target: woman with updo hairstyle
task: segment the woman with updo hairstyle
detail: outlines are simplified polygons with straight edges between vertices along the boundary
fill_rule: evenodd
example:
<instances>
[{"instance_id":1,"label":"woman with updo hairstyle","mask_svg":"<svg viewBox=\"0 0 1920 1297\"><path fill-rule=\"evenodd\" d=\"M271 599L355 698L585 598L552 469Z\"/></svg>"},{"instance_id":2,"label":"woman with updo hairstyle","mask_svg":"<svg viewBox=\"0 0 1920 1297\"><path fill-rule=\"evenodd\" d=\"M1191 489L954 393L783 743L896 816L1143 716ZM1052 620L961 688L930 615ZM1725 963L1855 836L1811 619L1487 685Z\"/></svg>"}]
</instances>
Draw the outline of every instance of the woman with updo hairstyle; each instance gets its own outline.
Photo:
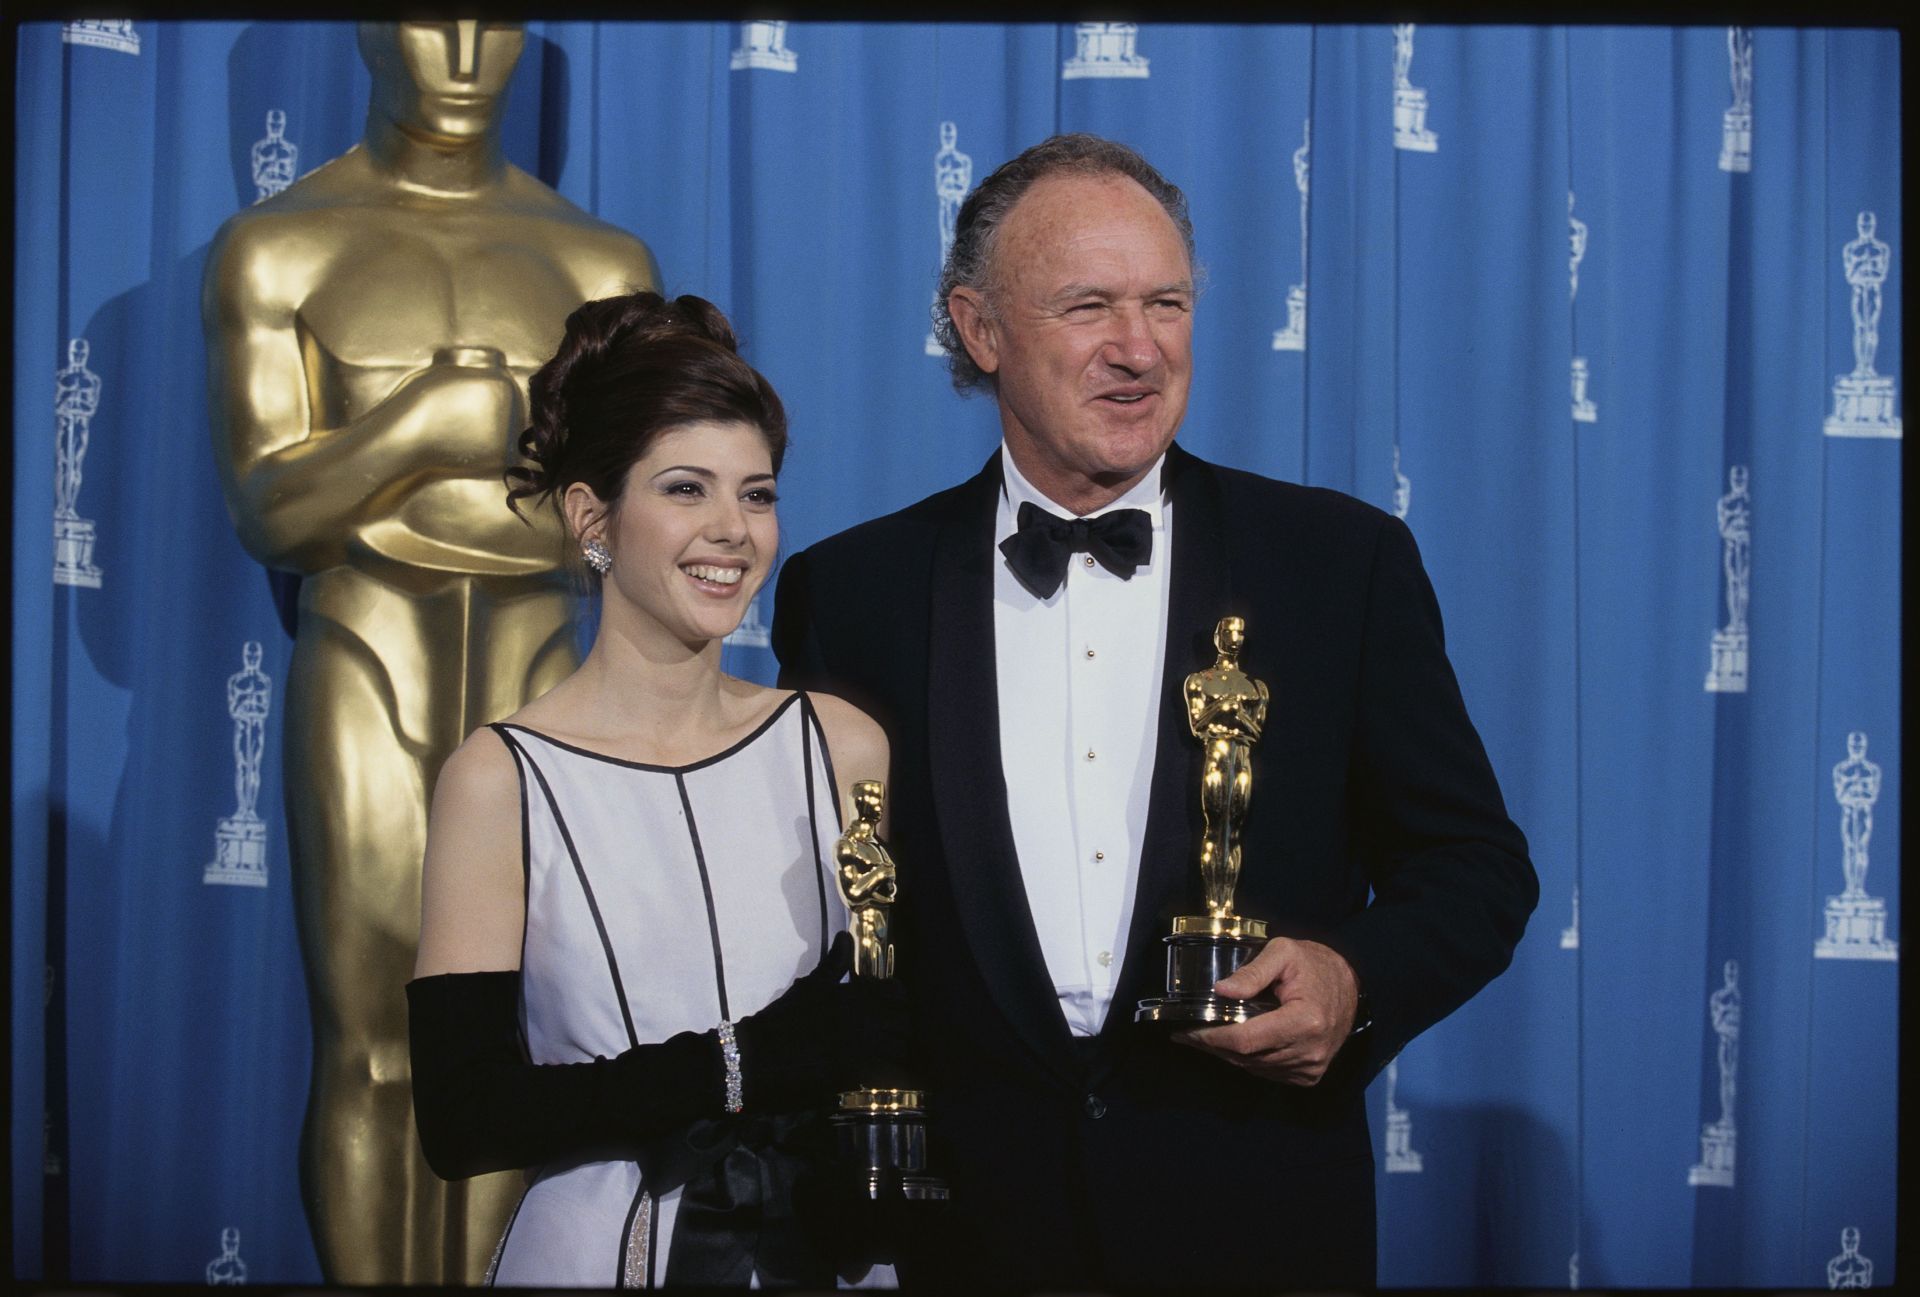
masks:
<instances>
[{"instance_id":1,"label":"woman with updo hairstyle","mask_svg":"<svg viewBox=\"0 0 1920 1297\"><path fill-rule=\"evenodd\" d=\"M887 778L887 740L873 720L840 699L767 688L721 673L721 648L772 571L778 547L777 478L786 447L785 410L767 380L739 356L732 327L711 302L644 292L586 303L570 316L557 354L531 379L531 421L508 479L508 507L557 508L600 597L593 646L576 672L514 714L474 732L444 765L434 792L424 870L420 954L408 989L416 1121L429 1165L448 1180L519 1167L530 1181L495 1254L489 1282L543 1287L677 1284L829 1287L864 1277L837 1273L829 1242L801 1221L821 1187L830 1148L824 1118L839 1093L899 1072L909 1032L897 982L856 978L832 857L854 781Z\"/></svg>"}]
</instances>

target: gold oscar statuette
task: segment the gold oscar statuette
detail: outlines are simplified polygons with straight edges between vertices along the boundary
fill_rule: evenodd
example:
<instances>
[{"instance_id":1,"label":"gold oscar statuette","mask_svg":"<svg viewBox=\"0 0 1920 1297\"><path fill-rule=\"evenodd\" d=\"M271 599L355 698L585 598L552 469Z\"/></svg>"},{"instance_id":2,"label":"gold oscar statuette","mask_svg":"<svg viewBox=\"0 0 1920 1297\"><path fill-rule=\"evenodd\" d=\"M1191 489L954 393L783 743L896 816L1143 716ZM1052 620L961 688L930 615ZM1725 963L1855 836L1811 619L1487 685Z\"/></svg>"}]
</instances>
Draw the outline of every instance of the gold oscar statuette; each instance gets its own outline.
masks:
<instances>
[{"instance_id":1,"label":"gold oscar statuette","mask_svg":"<svg viewBox=\"0 0 1920 1297\"><path fill-rule=\"evenodd\" d=\"M440 766L469 733L551 688L578 665L560 522L541 510L530 527L507 510L502 475L528 422L527 379L559 345L567 315L584 301L657 285L657 267L644 243L582 211L501 155L501 118L509 80L527 38L520 25L474 20L361 24L357 42L372 79L365 136L354 148L225 222L209 254L202 295L214 447L227 505L242 544L263 565L302 576L287 693L286 802L296 911L314 1026L313 1074L301 1148L301 1190L325 1279L350 1285L479 1284L525 1179L511 1172L443 1184L426 1165L413 1127L405 992L417 951L427 806Z\"/></svg>"},{"instance_id":2,"label":"gold oscar statuette","mask_svg":"<svg viewBox=\"0 0 1920 1297\"><path fill-rule=\"evenodd\" d=\"M855 1193L868 1199L943 1200L949 1195L944 1180L926 1170L925 1091L916 1088L864 1087L841 1094L832 1121L840 1154L858 1182ZM888 911L897 898L897 866L878 833L884 806L884 785L871 780L856 782L850 789L855 818L835 844L834 859L839 890L850 913L849 927L856 943L853 976L886 979L893 977L894 951L888 935Z\"/></svg>"},{"instance_id":3,"label":"gold oscar statuette","mask_svg":"<svg viewBox=\"0 0 1920 1297\"><path fill-rule=\"evenodd\" d=\"M1232 616L1219 620L1212 639L1218 656L1211 667L1188 675L1183 686L1191 732L1204 748L1200 798L1205 826L1198 859L1206 914L1176 916L1168 944L1166 995L1140 1001L1135 1021L1183 1027L1242 1021L1278 1006L1268 998L1242 1000L1216 995L1214 985L1257 954L1266 941L1267 922L1235 913L1233 899L1241 864L1241 837L1252 789L1251 750L1262 734L1269 700L1268 685L1249 676L1238 664L1245 637L1244 619Z\"/></svg>"}]
</instances>

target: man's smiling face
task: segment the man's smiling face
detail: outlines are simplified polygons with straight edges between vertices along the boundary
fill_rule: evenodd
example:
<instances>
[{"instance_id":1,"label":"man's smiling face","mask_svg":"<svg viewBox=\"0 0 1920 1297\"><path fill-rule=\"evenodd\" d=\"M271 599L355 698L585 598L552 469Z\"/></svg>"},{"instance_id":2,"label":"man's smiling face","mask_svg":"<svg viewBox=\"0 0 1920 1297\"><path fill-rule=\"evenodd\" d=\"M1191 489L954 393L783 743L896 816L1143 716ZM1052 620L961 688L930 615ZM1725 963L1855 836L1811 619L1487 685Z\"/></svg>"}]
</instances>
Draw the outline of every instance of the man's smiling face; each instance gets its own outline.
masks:
<instances>
[{"instance_id":1,"label":"man's smiling face","mask_svg":"<svg viewBox=\"0 0 1920 1297\"><path fill-rule=\"evenodd\" d=\"M1139 184L1124 176L1067 174L1040 179L1017 201L1000 226L990 268L991 309L969 320L962 334L979 368L994 375L1005 437L1018 465L1035 486L1062 504L1115 497L1136 482L1172 442L1185 412L1191 371L1193 273L1179 229L1158 202Z\"/></svg>"}]
</instances>

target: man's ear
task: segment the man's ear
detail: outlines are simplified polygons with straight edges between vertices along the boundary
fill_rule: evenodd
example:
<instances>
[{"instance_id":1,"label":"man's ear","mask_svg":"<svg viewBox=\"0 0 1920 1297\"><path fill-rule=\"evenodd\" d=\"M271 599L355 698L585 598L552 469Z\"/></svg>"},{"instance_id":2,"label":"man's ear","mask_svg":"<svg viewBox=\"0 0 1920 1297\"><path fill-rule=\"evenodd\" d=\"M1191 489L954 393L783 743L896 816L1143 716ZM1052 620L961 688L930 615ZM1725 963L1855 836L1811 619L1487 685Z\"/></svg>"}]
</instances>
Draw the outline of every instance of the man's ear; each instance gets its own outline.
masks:
<instances>
[{"instance_id":1,"label":"man's ear","mask_svg":"<svg viewBox=\"0 0 1920 1297\"><path fill-rule=\"evenodd\" d=\"M993 374L998 370L998 333L986 311L984 301L976 289L956 285L948 299L949 312L963 345L976 366L984 373Z\"/></svg>"}]
</instances>

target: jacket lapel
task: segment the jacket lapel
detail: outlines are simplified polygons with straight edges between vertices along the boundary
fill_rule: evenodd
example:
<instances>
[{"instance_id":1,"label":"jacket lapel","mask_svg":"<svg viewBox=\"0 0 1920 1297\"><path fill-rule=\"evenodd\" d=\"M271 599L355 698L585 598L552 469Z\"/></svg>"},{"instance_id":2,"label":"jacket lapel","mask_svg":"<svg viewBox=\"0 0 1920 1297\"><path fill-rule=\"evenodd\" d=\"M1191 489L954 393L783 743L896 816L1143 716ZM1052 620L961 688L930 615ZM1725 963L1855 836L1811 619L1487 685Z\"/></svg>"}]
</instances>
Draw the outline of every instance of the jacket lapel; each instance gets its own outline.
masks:
<instances>
[{"instance_id":1,"label":"jacket lapel","mask_svg":"<svg viewBox=\"0 0 1920 1297\"><path fill-rule=\"evenodd\" d=\"M1193 911L1199 904L1197 846L1202 828L1198 795L1201 749L1190 731L1183 694L1185 677L1213 662L1212 632L1221 616L1246 610L1234 606L1229 566L1233 556L1227 538L1223 496L1212 466L1172 445L1167 453L1162 482L1173 512L1167 644L1160 688L1160 711L1148 817L1127 944L1113 1002L1100 1034L1107 1036L1131 1030L1138 999L1163 992L1165 963L1164 942L1174 914Z\"/></svg>"},{"instance_id":2,"label":"jacket lapel","mask_svg":"<svg viewBox=\"0 0 1920 1297\"><path fill-rule=\"evenodd\" d=\"M996 1005L1042 1063L1067 1080L1074 1066L1069 1034L1046 966L1018 864L1008 811L999 732L993 606L993 528L1002 476L998 451L969 485L935 536L932 575L927 715L933 799L958 917Z\"/></svg>"}]
</instances>

